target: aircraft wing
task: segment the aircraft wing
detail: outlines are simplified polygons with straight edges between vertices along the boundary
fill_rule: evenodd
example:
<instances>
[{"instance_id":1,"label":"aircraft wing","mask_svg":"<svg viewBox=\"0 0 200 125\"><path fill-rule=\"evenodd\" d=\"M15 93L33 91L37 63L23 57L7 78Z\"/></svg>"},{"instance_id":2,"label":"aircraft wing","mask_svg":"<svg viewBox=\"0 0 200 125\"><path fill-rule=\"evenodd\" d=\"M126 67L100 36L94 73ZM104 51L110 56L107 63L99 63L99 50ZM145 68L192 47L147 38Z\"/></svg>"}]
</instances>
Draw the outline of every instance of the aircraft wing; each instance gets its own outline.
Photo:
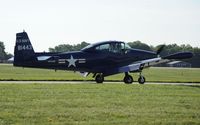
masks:
<instances>
[{"instance_id":1,"label":"aircraft wing","mask_svg":"<svg viewBox=\"0 0 200 125\"><path fill-rule=\"evenodd\" d=\"M160 58L162 57L158 57L156 58L148 59L135 62L131 64L126 66L118 67L111 69L109 69L104 72L104 76L107 76L112 75L117 73L130 72L138 72L145 68L158 64L166 62L168 62L171 60Z\"/></svg>"},{"instance_id":2,"label":"aircraft wing","mask_svg":"<svg viewBox=\"0 0 200 125\"><path fill-rule=\"evenodd\" d=\"M190 58L194 55L190 52L180 52L176 53L173 54L169 55L168 55L164 57L160 57L149 59L139 61L135 62L134 63L127 66L119 67L118 71L121 72L136 72L142 70L144 68L146 68L157 64L164 63L168 62L173 59L185 59Z\"/></svg>"},{"instance_id":3,"label":"aircraft wing","mask_svg":"<svg viewBox=\"0 0 200 125\"><path fill-rule=\"evenodd\" d=\"M145 68L158 64L166 62L170 62L169 61L168 59L163 59L160 57L156 58L155 58L144 60L139 61L132 63L134 64L126 65L128 66L119 67L118 71L121 72L136 72L142 70L144 68Z\"/></svg>"}]
</instances>

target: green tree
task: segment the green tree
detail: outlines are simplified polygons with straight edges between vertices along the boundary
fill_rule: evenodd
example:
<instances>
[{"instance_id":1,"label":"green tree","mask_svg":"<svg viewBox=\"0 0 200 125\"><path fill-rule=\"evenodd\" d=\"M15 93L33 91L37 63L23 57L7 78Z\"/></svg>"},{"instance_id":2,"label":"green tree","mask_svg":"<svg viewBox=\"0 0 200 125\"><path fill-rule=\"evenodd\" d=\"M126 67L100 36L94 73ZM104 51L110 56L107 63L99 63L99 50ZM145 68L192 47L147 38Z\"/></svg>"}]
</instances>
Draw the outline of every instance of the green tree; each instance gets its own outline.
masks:
<instances>
[{"instance_id":1,"label":"green tree","mask_svg":"<svg viewBox=\"0 0 200 125\"><path fill-rule=\"evenodd\" d=\"M200 55L200 48L196 47L194 47L193 50L194 53L199 53Z\"/></svg>"},{"instance_id":2,"label":"green tree","mask_svg":"<svg viewBox=\"0 0 200 125\"><path fill-rule=\"evenodd\" d=\"M80 43L82 44L78 44L73 46L75 48L73 49L77 51L78 50L80 50L85 47L89 45L90 44L84 41L82 42Z\"/></svg>"},{"instance_id":3,"label":"green tree","mask_svg":"<svg viewBox=\"0 0 200 125\"><path fill-rule=\"evenodd\" d=\"M188 52L199 53L200 52L200 48L196 47L194 49L191 45L187 44L188 45L183 44L179 46L180 45L174 44L168 44L170 45L165 45L165 47L161 53L161 55L165 55L174 53L179 52L190 51ZM162 45L159 45L155 47L154 48L153 50L156 50Z\"/></svg>"},{"instance_id":4,"label":"green tree","mask_svg":"<svg viewBox=\"0 0 200 125\"><path fill-rule=\"evenodd\" d=\"M152 50L151 47L146 44L141 42L142 41L133 41L135 42L130 42L128 43L131 48L139 49L148 50Z\"/></svg>"},{"instance_id":5,"label":"green tree","mask_svg":"<svg viewBox=\"0 0 200 125\"><path fill-rule=\"evenodd\" d=\"M4 60L6 56L5 48L4 43L0 41L0 60Z\"/></svg>"},{"instance_id":6,"label":"green tree","mask_svg":"<svg viewBox=\"0 0 200 125\"><path fill-rule=\"evenodd\" d=\"M80 50L90 44L88 43L83 41L81 44L72 45L68 44L63 44L56 46L53 48L49 48L49 52L63 52L76 51Z\"/></svg>"}]
</instances>

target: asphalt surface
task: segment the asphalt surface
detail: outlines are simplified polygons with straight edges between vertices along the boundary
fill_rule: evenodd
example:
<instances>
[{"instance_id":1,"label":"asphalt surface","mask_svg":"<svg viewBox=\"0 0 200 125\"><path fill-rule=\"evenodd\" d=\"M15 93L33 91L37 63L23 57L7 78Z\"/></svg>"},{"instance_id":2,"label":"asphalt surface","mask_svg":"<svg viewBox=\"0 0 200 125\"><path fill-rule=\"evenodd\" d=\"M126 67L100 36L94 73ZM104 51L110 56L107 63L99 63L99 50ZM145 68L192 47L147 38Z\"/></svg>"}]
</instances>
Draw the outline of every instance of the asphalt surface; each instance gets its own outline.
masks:
<instances>
[{"instance_id":1,"label":"asphalt surface","mask_svg":"<svg viewBox=\"0 0 200 125\"><path fill-rule=\"evenodd\" d=\"M36 84L34 83L39 84L39 83L46 84L98 84L94 81L0 81L0 84L34 84L32 83ZM152 84L167 85L200 85L200 83L165 83L151 82L147 82L144 84ZM125 84L122 82L106 82L106 81L102 84ZM135 82L132 84L140 84L136 82Z\"/></svg>"}]
</instances>

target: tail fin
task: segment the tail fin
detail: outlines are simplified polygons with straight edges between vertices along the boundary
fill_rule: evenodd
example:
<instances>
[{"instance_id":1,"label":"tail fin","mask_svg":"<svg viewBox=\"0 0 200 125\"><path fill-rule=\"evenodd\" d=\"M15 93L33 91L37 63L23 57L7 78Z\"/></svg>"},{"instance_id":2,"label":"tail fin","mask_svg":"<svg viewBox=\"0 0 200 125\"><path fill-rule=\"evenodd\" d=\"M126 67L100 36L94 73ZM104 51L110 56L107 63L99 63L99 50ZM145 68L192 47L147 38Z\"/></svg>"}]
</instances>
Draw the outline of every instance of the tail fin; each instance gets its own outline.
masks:
<instances>
[{"instance_id":1,"label":"tail fin","mask_svg":"<svg viewBox=\"0 0 200 125\"><path fill-rule=\"evenodd\" d=\"M35 53L32 46L28 36L26 32L24 31L25 32L17 33L16 36L16 41L14 53L14 66L27 66L32 62L36 60L35 55Z\"/></svg>"}]
</instances>

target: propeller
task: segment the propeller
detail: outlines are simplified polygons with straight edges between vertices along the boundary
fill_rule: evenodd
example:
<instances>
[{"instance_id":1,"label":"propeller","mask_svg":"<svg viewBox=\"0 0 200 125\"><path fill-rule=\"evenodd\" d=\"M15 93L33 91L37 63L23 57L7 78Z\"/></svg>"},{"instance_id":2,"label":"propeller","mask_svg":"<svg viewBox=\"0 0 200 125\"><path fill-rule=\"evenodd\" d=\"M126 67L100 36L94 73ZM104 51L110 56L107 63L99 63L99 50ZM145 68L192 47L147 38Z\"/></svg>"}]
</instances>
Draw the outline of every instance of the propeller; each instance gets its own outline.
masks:
<instances>
[{"instance_id":1,"label":"propeller","mask_svg":"<svg viewBox=\"0 0 200 125\"><path fill-rule=\"evenodd\" d=\"M159 49L156 51L156 53L157 55L161 53L163 50L165 46L166 45L160 45Z\"/></svg>"}]
</instances>

